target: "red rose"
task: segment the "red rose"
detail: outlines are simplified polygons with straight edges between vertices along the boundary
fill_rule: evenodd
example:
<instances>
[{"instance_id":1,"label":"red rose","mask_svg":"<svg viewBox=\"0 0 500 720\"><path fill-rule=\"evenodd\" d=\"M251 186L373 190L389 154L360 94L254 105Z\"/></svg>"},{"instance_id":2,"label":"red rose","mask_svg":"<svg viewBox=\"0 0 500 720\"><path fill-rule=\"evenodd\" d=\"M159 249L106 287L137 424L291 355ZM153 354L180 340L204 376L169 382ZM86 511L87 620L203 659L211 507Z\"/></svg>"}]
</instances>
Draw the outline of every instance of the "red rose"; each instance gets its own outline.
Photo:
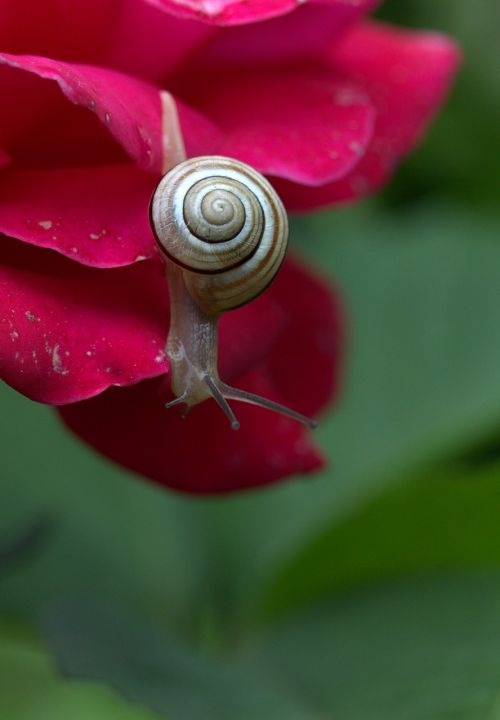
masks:
<instances>
[{"instance_id":1,"label":"red rose","mask_svg":"<svg viewBox=\"0 0 500 720\"><path fill-rule=\"evenodd\" d=\"M243 160L269 176L289 209L306 209L354 198L381 186L400 157L412 147L445 94L457 62L457 50L446 38L430 33L408 33L364 20L374 0L336 0L303 4L293 0L80 0L4 1L0 10L2 116L0 122L0 370L3 380L35 400L60 406L65 423L104 454L156 481L190 492L219 492L268 483L288 475L317 469L322 460L301 425L250 406L238 406L242 429L235 434L213 402L202 403L185 422L164 408L163 377L168 370L164 349L168 320L168 301L162 267L148 222L148 202L162 171L170 165L178 143L183 143L188 155L223 154ZM335 386L340 326L337 307L325 285L290 259L269 291L251 304L224 317L221 329L221 360L224 379L314 415L325 405Z\"/></svg>"}]
</instances>

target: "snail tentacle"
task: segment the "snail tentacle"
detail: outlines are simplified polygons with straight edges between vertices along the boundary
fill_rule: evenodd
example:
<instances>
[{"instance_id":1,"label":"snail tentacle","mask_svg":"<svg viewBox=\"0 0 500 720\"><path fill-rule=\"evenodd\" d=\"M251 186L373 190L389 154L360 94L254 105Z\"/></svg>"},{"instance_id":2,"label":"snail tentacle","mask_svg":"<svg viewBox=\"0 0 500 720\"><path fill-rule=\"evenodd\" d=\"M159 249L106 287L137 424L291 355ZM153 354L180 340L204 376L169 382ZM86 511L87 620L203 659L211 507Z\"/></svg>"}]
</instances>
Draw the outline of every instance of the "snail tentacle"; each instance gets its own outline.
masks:
<instances>
[{"instance_id":1,"label":"snail tentacle","mask_svg":"<svg viewBox=\"0 0 500 720\"><path fill-rule=\"evenodd\" d=\"M221 408L230 421L232 429L239 429L240 425L226 399L228 396L223 391L225 385L219 381L218 385L210 375L205 375L205 381L214 399Z\"/></svg>"},{"instance_id":2,"label":"snail tentacle","mask_svg":"<svg viewBox=\"0 0 500 720\"><path fill-rule=\"evenodd\" d=\"M276 402L247 391L235 388L221 382L220 389L226 399L244 402L268 409L293 419L306 425L313 429L317 427L318 422L288 407Z\"/></svg>"},{"instance_id":3,"label":"snail tentacle","mask_svg":"<svg viewBox=\"0 0 500 720\"><path fill-rule=\"evenodd\" d=\"M239 424L227 400L236 400L264 407L314 427L316 423L295 411L246 391L233 388L220 380L217 365L218 321L222 313L246 304L265 290L275 277L284 259L288 240L288 219L281 201L268 181L247 164L221 156L203 156L181 162L166 173L154 193L151 205L151 224L166 264L170 301L170 327L165 350L170 362L172 388L175 398L165 406L170 408L181 403L186 403L185 417L190 408L212 396L228 418L232 428L237 429Z\"/></svg>"},{"instance_id":4,"label":"snail tentacle","mask_svg":"<svg viewBox=\"0 0 500 720\"><path fill-rule=\"evenodd\" d=\"M187 390L186 390L181 395L166 403L165 406L166 409L169 409L178 405L179 404L185 403L188 396Z\"/></svg>"}]
</instances>

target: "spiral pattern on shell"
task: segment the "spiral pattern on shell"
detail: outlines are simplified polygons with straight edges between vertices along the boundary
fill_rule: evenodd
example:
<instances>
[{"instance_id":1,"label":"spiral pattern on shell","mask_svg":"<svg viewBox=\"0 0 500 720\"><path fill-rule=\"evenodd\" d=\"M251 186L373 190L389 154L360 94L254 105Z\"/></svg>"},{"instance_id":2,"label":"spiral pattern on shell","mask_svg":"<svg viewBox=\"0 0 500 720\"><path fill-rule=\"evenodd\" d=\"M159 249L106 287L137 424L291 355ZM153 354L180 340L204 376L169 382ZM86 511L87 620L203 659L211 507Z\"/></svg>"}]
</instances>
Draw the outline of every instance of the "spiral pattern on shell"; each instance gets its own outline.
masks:
<instances>
[{"instance_id":1,"label":"spiral pattern on shell","mask_svg":"<svg viewBox=\"0 0 500 720\"><path fill-rule=\"evenodd\" d=\"M285 210L274 189L262 175L246 164L224 156L201 156L184 161L166 173L155 191L151 206L151 222L160 248L167 258L183 268L186 286L194 299L205 312L215 315L244 304L259 295L271 282L283 261L288 241L288 222Z\"/></svg>"}]
</instances>

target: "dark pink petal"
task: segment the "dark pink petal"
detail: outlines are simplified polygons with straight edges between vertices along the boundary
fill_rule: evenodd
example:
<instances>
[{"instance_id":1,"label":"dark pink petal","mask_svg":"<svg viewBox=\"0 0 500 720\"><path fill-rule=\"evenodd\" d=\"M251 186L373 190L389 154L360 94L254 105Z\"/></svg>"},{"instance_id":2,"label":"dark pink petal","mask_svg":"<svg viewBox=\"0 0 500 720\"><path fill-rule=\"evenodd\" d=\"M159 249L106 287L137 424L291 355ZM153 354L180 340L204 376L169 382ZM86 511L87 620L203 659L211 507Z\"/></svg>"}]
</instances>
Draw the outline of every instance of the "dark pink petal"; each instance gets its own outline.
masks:
<instances>
[{"instance_id":1,"label":"dark pink petal","mask_svg":"<svg viewBox=\"0 0 500 720\"><path fill-rule=\"evenodd\" d=\"M124 162L129 161L128 156L93 112L89 112L88 108L72 104L63 94L56 83L20 69L0 63L0 96L8 98L15 98L15 102L9 102L7 112L0 113L0 144L12 157L15 164L30 167L60 167Z\"/></svg>"},{"instance_id":2,"label":"dark pink petal","mask_svg":"<svg viewBox=\"0 0 500 720\"><path fill-rule=\"evenodd\" d=\"M91 269L70 261L55 253L26 245L0 235L0 377L19 391L38 401L54 404L68 403L92 396L113 385L126 385L164 373L168 367L163 350L167 334L169 313L166 280L161 262L146 261L127 268L108 270ZM224 317L221 330L221 369L227 379L246 371L260 361L291 320L279 294L270 291L253 303Z\"/></svg>"},{"instance_id":3,"label":"dark pink petal","mask_svg":"<svg viewBox=\"0 0 500 720\"><path fill-rule=\"evenodd\" d=\"M11 0L0 0L0 46L3 51L19 54L29 53L90 62L94 62L103 46L108 41L109 29L116 17L116 0L22 0L22 3Z\"/></svg>"},{"instance_id":4,"label":"dark pink petal","mask_svg":"<svg viewBox=\"0 0 500 720\"><path fill-rule=\"evenodd\" d=\"M310 3L299 5L293 12L259 23L226 28L212 34L199 51L192 53L190 63L194 73L210 69L222 73L226 72L228 67L250 68L263 67L268 71L277 66L283 68L293 63L303 63L317 58L327 51L346 29L361 16L377 4L380 0L363 0L357 3L343 2ZM186 69L181 67L180 80L186 82ZM194 75L193 83L197 82Z\"/></svg>"},{"instance_id":5,"label":"dark pink petal","mask_svg":"<svg viewBox=\"0 0 500 720\"><path fill-rule=\"evenodd\" d=\"M167 367L163 350L168 322L168 306L164 277L160 264L149 261L127 268L112 270L97 270L83 267L54 253L25 245L0 235L0 377L16 389L35 400L53 404L73 402L96 394L113 385L124 385L164 373Z\"/></svg>"},{"instance_id":6,"label":"dark pink petal","mask_svg":"<svg viewBox=\"0 0 500 720\"><path fill-rule=\"evenodd\" d=\"M268 291L252 302L232 312L226 313L222 316L219 326L219 372L226 382L232 382L268 358L277 341L290 325L291 319L280 292L275 283ZM291 262L287 261L283 268L283 273L287 273Z\"/></svg>"},{"instance_id":7,"label":"dark pink petal","mask_svg":"<svg viewBox=\"0 0 500 720\"><path fill-rule=\"evenodd\" d=\"M288 324L276 339L271 352L266 359L266 364L272 384L282 398L308 416L315 417L338 392L343 360L344 328L341 300L327 282L304 270L304 265L288 258L285 271L281 272L275 283L283 306L283 312L287 311Z\"/></svg>"},{"instance_id":8,"label":"dark pink petal","mask_svg":"<svg viewBox=\"0 0 500 720\"><path fill-rule=\"evenodd\" d=\"M198 155L213 154L219 154L223 140L223 135L219 127L207 117L191 107L176 99L175 103L182 137L187 157L194 157ZM169 133L165 131L163 140L164 160L164 169L168 169L170 165L168 158L168 144L175 144L175 132ZM165 99L173 96L167 95L163 96L162 119L163 125L167 130L170 126L168 115L165 111L168 106Z\"/></svg>"},{"instance_id":9,"label":"dark pink petal","mask_svg":"<svg viewBox=\"0 0 500 720\"><path fill-rule=\"evenodd\" d=\"M299 4L299 0L159 0L146 0L144 1L167 12L182 18L188 18L221 25L233 25L261 20L288 12L296 8Z\"/></svg>"},{"instance_id":10,"label":"dark pink petal","mask_svg":"<svg viewBox=\"0 0 500 720\"><path fill-rule=\"evenodd\" d=\"M281 181L275 183L289 206L298 209L305 209L356 198L379 188L387 180L402 157L414 147L446 96L461 56L456 45L446 37L435 33L410 32L371 23L360 26L345 36L331 51L329 62L333 73L344 78L368 94L377 111L377 119L374 135L368 151L351 173L343 179L313 190Z\"/></svg>"},{"instance_id":11,"label":"dark pink petal","mask_svg":"<svg viewBox=\"0 0 500 720\"><path fill-rule=\"evenodd\" d=\"M32 156L33 139L40 143L40 135L44 135L44 145L46 140L44 131L45 119L50 115L57 114L58 107L56 107L57 100L61 100L62 96L53 83L48 83L28 73L10 67L4 64L0 64L0 95L5 98L15 98L15 102L8 102L8 111L0 112L0 144L16 161L24 152L24 148L21 143L27 143L31 146L28 152L28 157ZM64 134L65 126L59 123L59 133ZM62 102L63 107L71 107L69 103Z\"/></svg>"},{"instance_id":12,"label":"dark pink petal","mask_svg":"<svg viewBox=\"0 0 500 720\"><path fill-rule=\"evenodd\" d=\"M0 61L16 68L22 69L46 79L55 80L64 94L71 102L85 107L94 112L116 140L121 144L127 153L142 169L160 172L163 166L161 108L159 90L145 82L127 75L103 68L65 63L43 57L27 56L16 56L1 54Z\"/></svg>"},{"instance_id":13,"label":"dark pink petal","mask_svg":"<svg viewBox=\"0 0 500 720\"><path fill-rule=\"evenodd\" d=\"M221 25L232 25L250 23L288 13L300 6L305 0L144 0L155 6L180 17L197 19L209 23ZM374 6L375 2L371 0L323 0L343 13L345 6L361 6L369 8Z\"/></svg>"},{"instance_id":14,"label":"dark pink petal","mask_svg":"<svg viewBox=\"0 0 500 720\"><path fill-rule=\"evenodd\" d=\"M178 18L159 9L141 0L122 0L120 8L108 30L107 46L103 52L103 64L146 79L159 84L193 53L197 47L203 44L216 29L204 23Z\"/></svg>"},{"instance_id":15,"label":"dark pink petal","mask_svg":"<svg viewBox=\"0 0 500 720\"><path fill-rule=\"evenodd\" d=\"M174 100L170 94L138 79L107 69L78 65L71 65L45 58L4 56L0 57L0 63L8 64L4 73L0 72L0 90L6 95L16 97L16 103L12 113L6 113L0 119L0 142L22 165L47 167L118 162L124 158L116 151L116 143L109 143L112 136L142 169L159 173L170 165L169 153L171 148L183 142L177 122L172 122L172 112L165 114L165 108L174 106L184 137L184 143L188 154L215 153L220 145L220 131L214 124L198 112L181 102ZM55 91L52 83L42 82L40 78L56 81L66 98L80 107L75 109ZM102 123L95 123L96 115Z\"/></svg>"},{"instance_id":16,"label":"dark pink petal","mask_svg":"<svg viewBox=\"0 0 500 720\"><path fill-rule=\"evenodd\" d=\"M185 492L220 493L267 484L292 474L309 472L322 466L322 459L312 444L304 426L265 410L234 402L233 407L241 423L241 429L235 433L219 408L211 399L194 408L184 421L175 409L164 409L165 397L171 397L164 381L148 381L124 390L110 390L96 398L61 408L61 414L65 422L73 431L105 456L159 483ZM322 408L337 385L340 359L341 323L338 305L325 285L289 258L272 287L253 303L223 317L221 331L221 376L235 385L285 403L303 412L315 414Z\"/></svg>"},{"instance_id":17,"label":"dark pink petal","mask_svg":"<svg viewBox=\"0 0 500 720\"><path fill-rule=\"evenodd\" d=\"M10 170L0 174L0 232L32 244L56 250L81 263L98 267L117 267L152 257L156 250L149 223L149 202L156 182L155 178L131 165L53 169L49 170Z\"/></svg>"},{"instance_id":18,"label":"dark pink petal","mask_svg":"<svg viewBox=\"0 0 500 720\"><path fill-rule=\"evenodd\" d=\"M6 167L6 166L10 164L12 158L11 157L6 151L1 148L0 149L0 168Z\"/></svg>"},{"instance_id":19,"label":"dark pink petal","mask_svg":"<svg viewBox=\"0 0 500 720\"><path fill-rule=\"evenodd\" d=\"M232 431L226 418L211 400L193 410L187 419L183 420L177 413L165 409L161 394L161 384L157 381L147 381L123 390L112 389L98 397L61 408L60 412L66 425L81 438L107 457L158 483L185 492L198 493L225 493L268 484L296 473L305 473L322 467L322 459L301 425L277 415L243 404L236 409L241 423L241 430ZM248 389L263 392L270 389L264 373L256 371L240 379Z\"/></svg>"},{"instance_id":20,"label":"dark pink petal","mask_svg":"<svg viewBox=\"0 0 500 720\"><path fill-rule=\"evenodd\" d=\"M342 358L343 325L340 301L328 283L307 269L303 261L299 262L288 253L287 259L270 288L255 300L242 308L223 315L220 324L220 376L232 384L237 384L239 375L247 373L260 364L265 364L267 381L271 383L275 399L295 407L313 417L325 406L330 396L336 392Z\"/></svg>"},{"instance_id":21,"label":"dark pink petal","mask_svg":"<svg viewBox=\"0 0 500 720\"><path fill-rule=\"evenodd\" d=\"M378 119L376 140L384 138L391 143L393 157L409 151L422 133L426 122L442 102L448 90L460 59L460 53L455 43L444 35L428 32L411 32L372 22L361 24L332 48L330 62L333 69L361 86L368 94L377 108Z\"/></svg>"},{"instance_id":22,"label":"dark pink petal","mask_svg":"<svg viewBox=\"0 0 500 720\"><path fill-rule=\"evenodd\" d=\"M135 75L156 82L163 78L182 62L193 49L215 30L205 23L176 18L140 0L42 0L23 0L22 4L13 0L0 0L0 47L4 52L46 56L72 62L79 62L108 67Z\"/></svg>"},{"instance_id":23,"label":"dark pink petal","mask_svg":"<svg viewBox=\"0 0 500 720\"><path fill-rule=\"evenodd\" d=\"M315 66L307 71L292 71L260 73L240 73L233 75L229 72L215 80L202 82L191 102L217 123L226 135L219 150L223 154L235 157L248 163L264 173L315 186L346 175L359 161L372 137L374 114L371 104L363 93L355 91L352 87L332 79Z\"/></svg>"}]
</instances>

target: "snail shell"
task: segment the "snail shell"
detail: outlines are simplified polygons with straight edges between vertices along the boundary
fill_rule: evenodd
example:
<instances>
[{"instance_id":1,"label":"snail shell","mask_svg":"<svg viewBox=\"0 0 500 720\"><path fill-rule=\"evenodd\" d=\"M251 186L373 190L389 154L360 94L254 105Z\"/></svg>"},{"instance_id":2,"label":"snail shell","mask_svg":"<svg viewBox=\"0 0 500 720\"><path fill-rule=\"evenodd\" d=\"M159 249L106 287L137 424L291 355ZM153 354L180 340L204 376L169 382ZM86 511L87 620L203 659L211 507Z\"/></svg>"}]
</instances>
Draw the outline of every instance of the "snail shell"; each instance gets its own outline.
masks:
<instances>
[{"instance_id":1,"label":"snail shell","mask_svg":"<svg viewBox=\"0 0 500 720\"><path fill-rule=\"evenodd\" d=\"M186 287L191 296L205 313L215 316L245 304L260 294L274 278L284 258L288 240L288 222L285 210L275 191L265 178L245 163L221 156L205 156L189 159L175 166L161 180L154 194L151 207L152 225L162 252L174 263L183 268Z\"/></svg>"}]
</instances>

